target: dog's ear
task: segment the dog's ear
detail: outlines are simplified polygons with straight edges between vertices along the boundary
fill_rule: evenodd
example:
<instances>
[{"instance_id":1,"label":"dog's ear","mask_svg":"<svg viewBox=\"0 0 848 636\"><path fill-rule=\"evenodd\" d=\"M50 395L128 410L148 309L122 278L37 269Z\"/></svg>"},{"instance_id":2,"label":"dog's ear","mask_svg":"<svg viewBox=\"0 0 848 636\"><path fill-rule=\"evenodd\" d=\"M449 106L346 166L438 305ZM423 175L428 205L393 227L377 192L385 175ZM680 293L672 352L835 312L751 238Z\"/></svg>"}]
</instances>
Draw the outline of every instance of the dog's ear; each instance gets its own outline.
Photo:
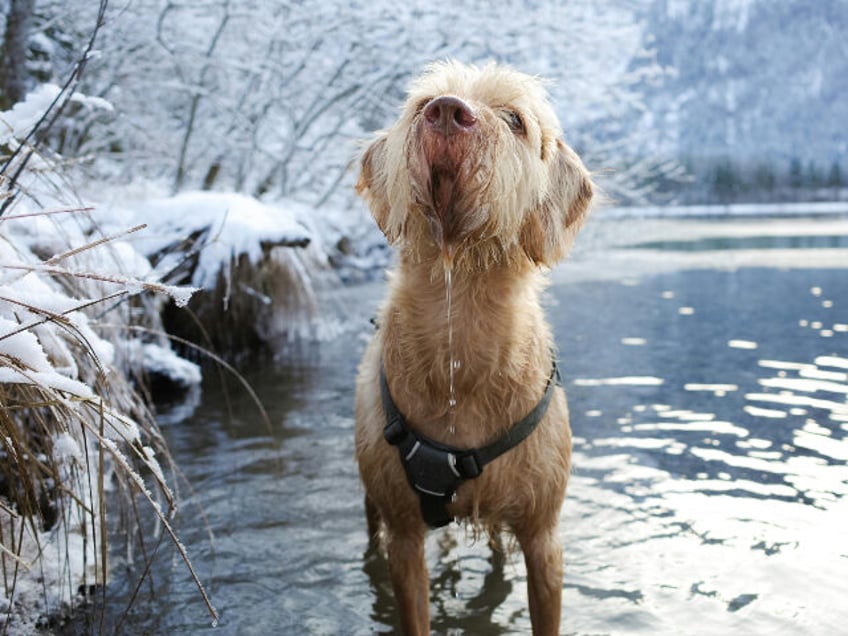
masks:
<instances>
[{"instance_id":1,"label":"dog's ear","mask_svg":"<svg viewBox=\"0 0 848 636\"><path fill-rule=\"evenodd\" d=\"M378 226L390 242L394 240L387 230L390 211L390 205L388 199L385 164L386 160L385 156L387 137L382 134L367 147L360 160L360 173L355 187L356 191L367 203Z\"/></svg>"},{"instance_id":2,"label":"dog's ear","mask_svg":"<svg viewBox=\"0 0 848 636\"><path fill-rule=\"evenodd\" d=\"M549 165L549 186L546 194L537 207L528 214L521 229L520 242L528 257L536 263L551 266L566 256L584 220L594 193L594 187L589 173L576 153L561 140L557 140L556 151Z\"/></svg>"}]
</instances>

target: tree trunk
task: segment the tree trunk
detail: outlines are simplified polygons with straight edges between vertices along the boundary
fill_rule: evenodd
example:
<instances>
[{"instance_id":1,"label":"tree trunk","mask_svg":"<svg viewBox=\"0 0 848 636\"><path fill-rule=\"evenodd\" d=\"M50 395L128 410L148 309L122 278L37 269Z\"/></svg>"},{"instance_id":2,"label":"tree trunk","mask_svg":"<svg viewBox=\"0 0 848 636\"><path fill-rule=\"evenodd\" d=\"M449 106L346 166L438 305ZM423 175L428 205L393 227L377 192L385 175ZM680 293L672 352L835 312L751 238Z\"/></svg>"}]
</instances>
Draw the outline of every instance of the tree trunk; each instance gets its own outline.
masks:
<instances>
[{"instance_id":1,"label":"tree trunk","mask_svg":"<svg viewBox=\"0 0 848 636\"><path fill-rule=\"evenodd\" d=\"M27 70L26 66L28 47L29 32L35 6L35 0L10 0L8 10L0 55L0 111L8 110L14 104L23 100L27 91Z\"/></svg>"}]
</instances>

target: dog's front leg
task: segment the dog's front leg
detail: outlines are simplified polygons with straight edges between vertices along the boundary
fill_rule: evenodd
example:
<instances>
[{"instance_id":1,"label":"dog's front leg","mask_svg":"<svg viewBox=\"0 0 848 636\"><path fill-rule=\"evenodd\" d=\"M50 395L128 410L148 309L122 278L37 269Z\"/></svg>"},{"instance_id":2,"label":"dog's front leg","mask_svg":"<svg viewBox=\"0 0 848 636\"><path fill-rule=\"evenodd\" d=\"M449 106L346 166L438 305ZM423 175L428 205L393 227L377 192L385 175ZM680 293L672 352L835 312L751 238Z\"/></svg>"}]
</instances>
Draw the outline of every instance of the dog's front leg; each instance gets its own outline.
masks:
<instances>
[{"instance_id":1,"label":"dog's front leg","mask_svg":"<svg viewBox=\"0 0 848 636\"><path fill-rule=\"evenodd\" d=\"M365 506L367 527L369 539L369 550L376 549L379 545L379 536L381 519L377 507L370 498L366 494L365 499Z\"/></svg>"},{"instance_id":2,"label":"dog's front leg","mask_svg":"<svg viewBox=\"0 0 848 636\"><path fill-rule=\"evenodd\" d=\"M562 588L562 549L555 527L547 530L530 533L519 534L518 538L524 555L527 573L529 606L534 636L554 636L559 634Z\"/></svg>"},{"instance_id":3,"label":"dog's front leg","mask_svg":"<svg viewBox=\"0 0 848 636\"><path fill-rule=\"evenodd\" d=\"M401 533L388 530L387 548L391 580L404 634L408 636L419 636L428 635L430 630L429 601L429 580L424 551L424 532L408 531Z\"/></svg>"}]
</instances>

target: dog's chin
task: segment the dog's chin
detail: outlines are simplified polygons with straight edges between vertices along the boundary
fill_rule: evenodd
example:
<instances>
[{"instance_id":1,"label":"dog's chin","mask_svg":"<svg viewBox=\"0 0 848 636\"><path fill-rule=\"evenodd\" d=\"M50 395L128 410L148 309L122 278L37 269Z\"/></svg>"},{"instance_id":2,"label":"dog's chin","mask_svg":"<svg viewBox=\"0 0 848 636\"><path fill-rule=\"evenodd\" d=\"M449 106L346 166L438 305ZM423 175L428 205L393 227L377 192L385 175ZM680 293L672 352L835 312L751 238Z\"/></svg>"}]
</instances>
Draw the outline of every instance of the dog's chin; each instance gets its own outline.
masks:
<instances>
[{"instance_id":1,"label":"dog's chin","mask_svg":"<svg viewBox=\"0 0 848 636\"><path fill-rule=\"evenodd\" d=\"M436 198L421 208L424 216L427 221L434 243L445 258L450 260L459 250L472 248L476 241L475 237L480 237L485 221L485 216L481 208L470 208L463 204L462 197L455 201L451 200L446 201Z\"/></svg>"},{"instance_id":2,"label":"dog's chin","mask_svg":"<svg viewBox=\"0 0 848 636\"><path fill-rule=\"evenodd\" d=\"M421 183L413 184L414 198L418 208L426 219L434 242L445 257L450 258L459 249L470 246L475 235L479 234L486 222L486 211L490 206L484 205L479 199L480 192L473 192L468 188L469 180L463 177L462 168L455 169L442 166L432 166Z\"/></svg>"},{"instance_id":3,"label":"dog's chin","mask_svg":"<svg viewBox=\"0 0 848 636\"><path fill-rule=\"evenodd\" d=\"M436 243L444 252L451 253L462 232L463 213L458 207L461 193L457 168L449 165L435 165L430 167L429 176L428 200L424 208L424 212L429 224L431 232Z\"/></svg>"}]
</instances>

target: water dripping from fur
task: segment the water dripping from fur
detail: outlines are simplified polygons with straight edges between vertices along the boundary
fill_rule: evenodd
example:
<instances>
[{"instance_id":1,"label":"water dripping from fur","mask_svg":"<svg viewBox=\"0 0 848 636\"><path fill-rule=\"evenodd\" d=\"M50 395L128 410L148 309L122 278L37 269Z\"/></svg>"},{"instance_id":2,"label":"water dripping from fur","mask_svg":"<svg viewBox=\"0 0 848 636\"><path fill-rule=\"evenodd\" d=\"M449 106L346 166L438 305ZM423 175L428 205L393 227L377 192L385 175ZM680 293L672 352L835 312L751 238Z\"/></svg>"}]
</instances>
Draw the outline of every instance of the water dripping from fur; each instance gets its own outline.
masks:
<instances>
[{"instance_id":1,"label":"water dripping from fur","mask_svg":"<svg viewBox=\"0 0 848 636\"><path fill-rule=\"evenodd\" d=\"M451 435L455 434L455 409L456 405L455 372L460 366L460 361L455 359L454 355L453 338L452 299L452 284L453 254L450 250L445 253L443 262L446 294L448 343L449 373L449 392L448 403L449 411L448 415L449 421L449 432Z\"/></svg>"}]
</instances>

